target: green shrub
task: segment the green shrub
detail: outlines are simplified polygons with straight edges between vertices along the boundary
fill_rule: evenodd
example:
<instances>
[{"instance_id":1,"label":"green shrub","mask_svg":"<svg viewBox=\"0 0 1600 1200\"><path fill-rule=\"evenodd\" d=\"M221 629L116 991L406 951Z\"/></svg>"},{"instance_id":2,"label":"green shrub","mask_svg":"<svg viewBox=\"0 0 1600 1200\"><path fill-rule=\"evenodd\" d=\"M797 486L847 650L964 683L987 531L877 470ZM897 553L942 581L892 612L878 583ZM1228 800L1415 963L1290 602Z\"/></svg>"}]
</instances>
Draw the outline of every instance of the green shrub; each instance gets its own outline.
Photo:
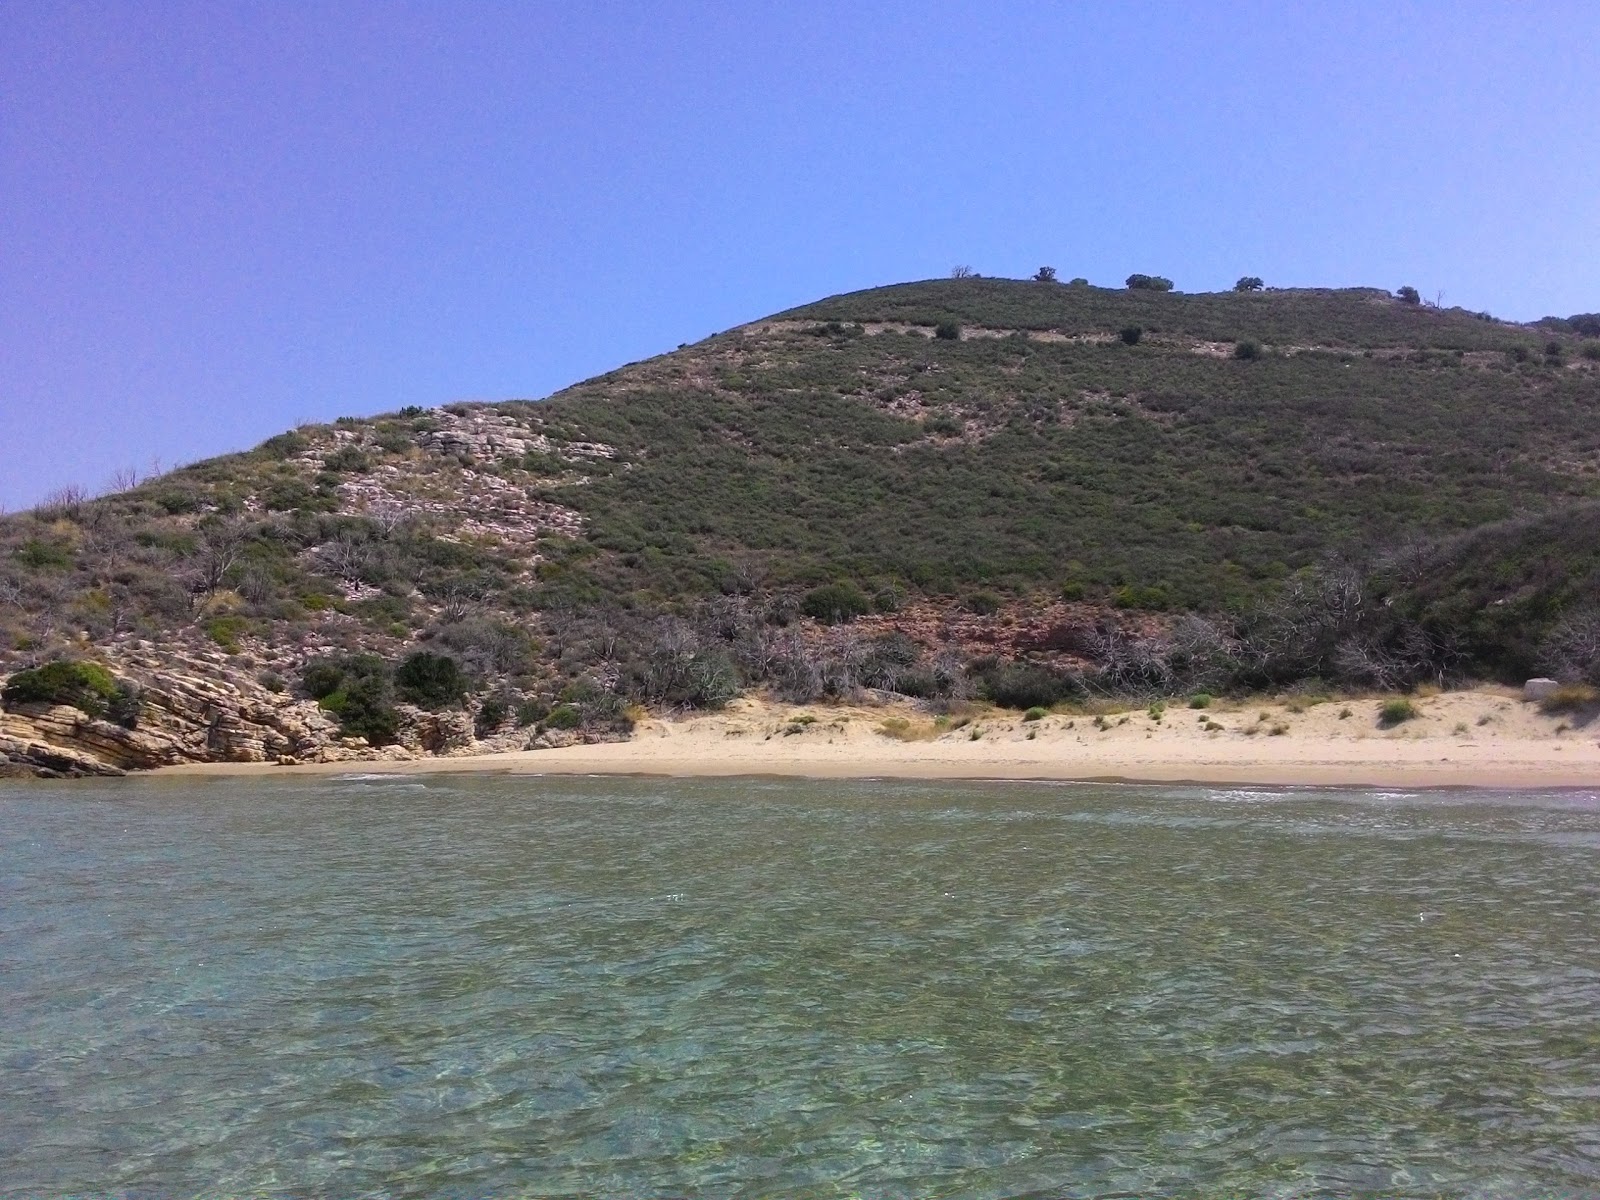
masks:
<instances>
[{"instance_id":1,"label":"green shrub","mask_svg":"<svg viewBox=\"0 0 1600 1200\"><path fill-rule=\"evenodd\" d=\"M1002 606L1002 599L993 592L985 591L978 591L966 597L965 606L968 611L978 615L992 615L998 612Z\"/></svg>"},{"instance_id":2,"label":"green shrub","mask_svg":"<svg viewBox=\"0 0 1600 1200\"><path fill-rule=\"evenodd\" d=\"M1421 713L1409 699L1396 698L1383 703L1379 713L1379 724L1387 728L1417 718Z\"/></svg>"},{"instance_id":3,"label":"green shrub","mask_svg":"<svg viewBox=\"0 0 1600 1200\"><path fill-rule=\"evenodd\" d=\"M1112 602L1115 607L1134 610L1164 611L1172 605L1172 599L1169 589L1160 585L1125 585L1113 591Z\"/></svg>"},{"instance_id":4,"label":"green shrub","mask_svg":"<svg viewBox=\"0 0 1600 1200\"><path fill-rule=\"evenodd\" d=\"M496 694L485 698L475 715L474 722L475 737L481 739L495 733L507 720L513 712L511 701L507 696Z\"/></svg>"},{"instance_id":5,"label":"green shrub","mask_svg":"<svg viewBox=\"0 0 1600 1200\"><path fill-rule=\"evenodd\" d=\"M73 555L68 547L58 542L34 538L26 541L13 553L13 557L24 566L34 569L45 570L59 570L71 567L73 563Z\"/></svg>"},{"instance_id":6,"label":"green shrub","mask_svg":"<svg viewBox=\"0 0 1600 1200\"><path fill-rule=\"evenodd\" d=\"M955 341L961 338L961 326L954 322L940 322L935 329L935 335L936 339Z\"/></svg>"},{"instance_id":7,"label":"green shrub","mask_svg":"<svg viewBox=\"0 0 1600 1200\"><path fill-rule=\"evenodd\" d=\"M1233 290L1237 292L1255 292L1263 290L1264 282L1260 277L1248 276L1239 279L1235 284Z\"/></svg>"},{"instance_id":8,"label":"green shrub","mask_svg":"<svg viewBox=\"0 0 1600 1200\"><path fill-rule=\"evenodd\" d=\"M1052 266L1041 266L1032 278L1036 282L1056 282L1057 278L1056 268Z\"/></svg>"},{"instance_id":9,"label":"green shrub","mask_svg":"<svg viewBox=\"0 0 1600 1200\"><path fill-rule=\"evenodd\" d=\"M1128 289L1133 290L1147 290L1163 292L1171 291L1174 285L1172 281L1164 277L1136 273L1130 275L1125 282Z\"/></svg>"},{"instance_id":10,"label":"green shrub","mask_svg":"<svg viewBox=\"0 0 1600 1200\"><path fill-rule=\"evenodd\" d=\"M392 742L399 726L399 717L393 705L391 685L386 675L372 674L351 677L339 688L319 701L320 705L339 719L342 731L347 735L364 737L371 745L380 746Z\"/></svg>"},{"instance_id":11,"label":"green shrub","mask_svg":"<svg viewBox=\"0 0 1600 1200\"><path fill-rule=\"evenodd\" d=\"M519 728L523 728L537 724L549 714L551 707L547 701L539 698L530 698L522 702L518 707L516 713L516 721Z\"/></svg>"},{"instance_id":12,"label":"green shrub","mask_svg":"<svg viewBox=\"0 0 1600 1200\"><path fill-rule=\"evenodd\" d=\"M981 675L979 680L983 693L994 703L1003 707L1026 711L1035 708L1046 708L1063 700L1079 698L1083 693L1083 685L1079 677L1036 664L1012 663L996 666Z\"/></svg>"},{"instance_id":13,"label":"green shrub","mask_svg":"<svg viewBox=\"0 0 1600 1200\"><path fill-rule=\"evenodd\" d=\"M1189 707L1192 709L1208 709L1213 702L1213 697L1207 693L1201 692L1192 696L1189 701Z\"/></svg>"},{"instance_id":14,"label":"green shrub","mask_svg":"<svg viewBox=\"0 0 1600 1200\"><path fill-rule=\"evenodd\" d=\"M937 435L950 437L959 436L964 432L964 423L958 418L949 414L936 414L926 419L923 423L923 427L926 432Z\"/></svg>"},{"instance_id":15,"label":"green shrub","mask_svg":"<svg viewBox=\"0 0 1600 1200\"><path fill-rule=\"evenodd\" d=\"M336 659L322 658L312 660L303 667L301 677L301 687L311 699L320 700L336 691L344 681L345 670Z\"/></svg>"},{"instance_id":16,"label":"green shrub","mask_svg":"<svg viewBox=\"0 0 1600 1200\"><path fill-rule=\"evenodd\" d=\"M250 631L251 623L247 618L237 615L224 615L209 619L203 626L205 633L211 640L228 654L238 654L240 649L238 638Z\"/></svg>"},{"instance_id":17,"label":"green shrub","mask_svg":"<svg viewBox=\"0 0 1600 1200\"><path fill-rule=\"evenodd\" d=\"M417 651L408 656L395 671L395 685L401 699L428 710L438 710L458 703L468 693L470 681L454 658L425 651Z\"/></svg>"},{"instance_id":18,"label":"green shrub","mask_svg":"<svg viewBox=\"0 0 1600 1200\"><path fill-rule=\"evenodd\" d=\"M1023 718L1023 722L1035 722L1040 720L1048 715L1048 709L1041 706L1034 706L1025 711Z\"/></svg>"},{"instance_id":19,"label":"green shrub","mask_svg":"<svg viewBox=\"0 0 1600 1200\"><path fill-rule=\"evenodd\" d=\"M1421 299L1420 294L1416 288L1408 285L1399 288L1396 294L1399 299L1404 303L1413 305L1420 304Z\"/></svg>"},{"instance_id":20,"label":"green shrub","mask_svg":"<svg viewBox=\"0 0 1600 1200\"><path fill-rule=\"evenodd\" d=\"M801 612L825 624L845 623L871 611L871 603L858 587L847 581L820 586L808 593L801 602Z\"/></svg>"},{"instance_id":21,"label":"green shrub","mask_svg":"<svg viewBox=\"0 0 1600 1200\"><path fill-rule=\"evenodd\" d=\"M7 681L0 697L6 704L25 703L43 703L72 706L94 718L104 717L120 689L116 678L102 665L83 661L63 660L45 664L38 668L16 672Z\"/></svg>"},{"instance_id":22,"label":"green shrub","mask_svg":"<svg viewBox=\"0 0 1600 1200\"><path fill-rule=\"evenodd\" d=\"M1120 330L1119 337L1123 343L1130 346L1137 345L1142 338L1143 330L1141 326L1131 325Z\"/></svg>"},{"instance_id":23,"label":"green shrub","mask_svg":"<svg viewBox=\"0 0 1600 1200\"><path fill-rule=\"evenodd\" d=\"M305 436L295 430L270 437L260 445L257 452L264 457L281 460L286 459L302 452L308 448L309 443Z\"/></svg>"},{"instance_id":24,"label":"green shrub","mask_svg":"<svg viewBox=\"0 0 1600 1200\"><path fill-rule=\"evenodd\" d=\"M364 473L371 467L366 455L355 445L345 445L323 459L323 466L326 471L338 473L350 472L355 473Z\"/></svg>"},{"instance_id":25,"label":"green shrub","mask_svg":"<svg viewBox=\"0 0 1600 1200\"><path fill-rule=\"evenodd\" d=\"M1251 361L1261 358L1262 349L1259 343L1252 340L1239 340L1235 345L1232 357L1238 360Z\"/></svg>"},{"instance_id":26,"label":"green shrub","mask_svg":"<svg viewBox=\"0 0 1600 1200\"><path fill-rule=\"evenodd\" d=\"M1580 351L1582 357L1591 361L1600 361L1600 341L1591 340L1584 343Z\"/></svg>"},{"instance_id":27,"label":"green shrub","mask_svg":"<svg viewBox=\"0 0 1600 1200\"><path fill-rule=\"evenodd\" d=\"M583 720L581 710L574 704L560 704L551 709L542 722L542 726L547 729L573 730L581 727Z\"/></svg>"}]
</instances>

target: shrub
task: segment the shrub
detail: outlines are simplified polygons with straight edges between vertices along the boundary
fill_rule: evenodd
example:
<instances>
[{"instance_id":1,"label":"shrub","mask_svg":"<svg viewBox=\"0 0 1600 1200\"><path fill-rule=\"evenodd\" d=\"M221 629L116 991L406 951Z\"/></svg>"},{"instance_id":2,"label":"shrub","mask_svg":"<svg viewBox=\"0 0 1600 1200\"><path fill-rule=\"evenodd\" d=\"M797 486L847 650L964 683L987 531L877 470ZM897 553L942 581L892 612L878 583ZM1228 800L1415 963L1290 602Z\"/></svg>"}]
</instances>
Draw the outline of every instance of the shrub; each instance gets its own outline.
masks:
<instances>
[{"instance_id":1,"label":"shrub","mask_svg":"<svg viewBox=\"0 0 1600 1200\"><path fill-rule=\"evenodd\" d=\"M1002 605L1001 598L992 592L981 591L972 594L966 598L965 607L971 612L978 615L992 615L999 611Z\"/></svg>"},{"instance_id":2,"label":"shrub","mask_svg":"<svg viewBox=\"0 0 1600 1200\"><path fill-rule=\"evenodd\" d=\"M1088 278L1083 277L1075 277L1067 283L1069 287L1086 287L1090 286Z\"/></svg>"},{"instance_id":3,"label":"shrub","mask_svg":"<svg viewBox=\"0 0 1600 1200\"><path fill-rule=\"evenodd\" d=\"M1420 303L1421 298L1418 290L1414 287L1408 285L1400 287L1397 291L1396 295L1403 303L1415 305Z\"/></svg>"},{"instance_id":4,"label":"shrub","mask_svg":"<svg viewBox=\"0 0 1600 1200\"><path fill-rule=\"evenodd\" d=\"M1264 282L1260 277L1246 276L1239 279L1235 284L1233 290L1237 292L1255 292L1263 290Z\"/></svg>"},{"instance_id":5,"label":"shrub","mask_svg":"<svg viewBox=\"0 0 1600 1200\"><path fill-rule=\"evenodd\" d=\"M923 429L929 433L941 436L960 436L964 429L964 423L958 418L948 414L937 414L925 420L923 424Z\"/></svg>"},{"instance_id":6,"label":"shrub","mask_svg":"<svg viewBox=\"0 0 1600 1200\"><path fill-rule=\"evenodd\" d=\"M485 698L475 716L474 723L475 736L481 739L497 731L512 714L512 706L509 697L497 694Z\"/></svg>"},{"instance_id":7,"label":"shrub","mask_svg":"<svg viewBox=\"0 0 1600 1200\"><path fill-rule=\"evenodd\" d=\"M560 704L551 709L541 723L543 728L550 729L570 730L579 728L582 724L582 713L575 704Z\"/></svg>"},{"instance_id":8,"label":"shrub","mask_svg":"<svg viewBox=\"0 0 1600 1200\"><path fill-rule=\"evenodd\" d=\"M348 472L363 473L369 469L370 465L366 455L355 445L345 445L323 459L323 466L325 470L338 473Z\"/></svg>"},{"instance_id":9,"label":"shrub","mask_svg":"<svg viewBox=\"0 0 1600 1200\"><path fill-rule=\"evenodd\" d=\"M1041 706L1034 706L1025 711L1023 718L1023 722L1036 722L1048 715L1048 709Z\"/></svg>"},{"instance_id":10,"label":"shrub","mask_svg":"<svg viewBox=\"0 0 1600 1200\"><path fill-rule=\"evenodd\" d=\"M230 655L239 653L240 648L238 639L250 631L251 623L247 618L237 615L223 615L208 620L204 626L205 633L213 642Z\"/></svg>"},{"instance_id":11,"label":"shrub","mask_svg":"<svg viewBox=\"0 0 1600 1200\"><path fill-rule=\"evenodd\" d=\"M295 430L270 437L258 447L258 452L264 457L281 460L302 452L309 447L309 443L305 436Z\"/></svg>"},{"instance_id":12,"label":"shrub","mask_svg":"<svg viewBox=\"0 0 1600 1200\"><path fill-rule=\"evenodd\" d=\"M549 714L551 707L547 701L539 698L532 698L522 701L516 711L516 720L518 727L526 727L535 725Z\"/></svg>"},{"instance_id":13,"label":"shrub","mask_svg":"<svg viewBox=\"0 0 1600 1200\"><path fill-rule=\"evenodd\" d=\"M399 695L403 700L429 710L438 710L458 703L469 690L469 680L457 661L451 657L426 651L417 651L408 656L395 672L395 682Z\"/></svg>"},{"instance_id":14,"label":"shrub","mask_svg":"<svg viewBox=\"0 0 1600 1200\"><path fill-rule=\"evenodd\" d=\"M1260 358L1262 353L1261 346L1256 342L1249 339L1236 342L1233 352L1233 357L1239 360L1252 361Z\"/></svg>"},{"instance_id":15,"label":"shrub","mask_svg":"<svg viewBox=\"0 0 1600 1200\"><path fill-rule=\"evenodd\" d=\"M845 623L871 611L871 602L853 583L840 582L821 586L808 593L801 602L801 612L826 624Z\"/></svg>"},{"instance_id":16,"label":"shrub","mask_svg":"<svg viewBox=\"0 0 1600 1200\"><path fill-rule=\"evenodd\" d=\"M1159 585L1140 586L1130 584L1117 588L1112 595L1112 604L1118 608L1136 610L1163 611L1170 607L1172 603L1171 593L1165 586Z\"/></svg>"},{"instance_id":17,"label":"shrub","mask_svg":"<svg viewBox=\"0 0 1600 1200\"><path fill-rule=\"evenodd\" d=\"M1213 697L1207 693L1201 692L1192 696L1189 701L1189 707L1192 709L1208 709L1213 702Z\"/></svg>"},{"instance_id":18,"label":"shrub","mask_svg":"<svg viewBox=\"0 0 1600 1200\"><path fill-rule=\"evenodd\" d=\"M1173 290L1173 281L1164 277L1136 273L1130 275L1125 282L1128 289L1135 290L1148 290L1164 292Z\"/></svg>"},{"instance_id":19,"label":"shrub","mask_svg":"<svg viewBox=\"0 0 1600 1200\"><path fill-rule=\"evenodd\" d=\"M1138 324L1123 328L1118 335L1123 343L1130 346L1137 345L1142 338L1143 330Z\"/></svg>"},{"instance_id":20,"label":"shrub","mask_svg":"<svg viewBox=\"0 0 1600 1200\"><path fill-rule=\"evenodd\" d=\"M935 335L936 339L956 341L961 339L961 326L954 322L941 322L935 328Z\"/></svg>"},{"instance_id":21,"label":"shrub","mask_svg":"<svg viewBox=\"0 0 1600 1200\"><path fill-rule=\"evenodd\" d=\"M1409 699L1397 698L1384 702L1379 713L1379 725L1386 727L1391 727L1418 717L1420 713L1414 704Z\"/></svg>"},{"instance_id":22,"label":"shrub","mask_svg":"<svg viewBox=\"0 0 1600 1200\"><path fill-rule=\"evenodd\" d=\"M983 691L992 702L1003 707L1026 711L1035 708L1044 708L1063 700L1076 698L1082 695L1082 685L1077 677L1035 664L1013 663L992 668L981 680Z\"/></svg>"},{"instance_id":23,"label":"shrub","mask_svg":"<svg viewBox=\"0 0 1600 1200\"><path fill-rule=\"evenodd\" d=\"M1600 699L1600 690L1585 684L1575 684L1561 687L1540 700L1539 705L1542 711L1548 714L1567 713L1581 710L1595 705Z\"/></svg>"},{"instance_id":24,"label":"shrub","mask_svg":"<svg viewBox=\"0 0 1600 1200\"><path fill-rule=\"evenodd\" d=\"M1041 266L1032 278L1037 282L1056 282L1057 278L1056 269L1052 266Z\"/></svg>"},{"instance_id":25,"label":"shrub","mask_svg":"<svg viewBox=\"0 0 1600 1200\"><path fill-rule=\"evenodd\" d=\"M97 718L104 716L119 690L118 681L105 667L90 662L63 660L46 664L36 669L19 671L10 676L0 696L6 704L21 703L47 703L75 707L89 716Z\"/></svg>"},{"instance_id":26,"label":"shrub","mask_svg":"<svg viewBox=\"0 0 1600 1200\"><path fill-rule=\"evenodd\" d=\"M399 725L399 717L393 706L391 685L385 674L366 674L348 678L342 686L319 701L320 705L339 719L342 730L346 735L364 737L371 745L380 746L392 742Z\"/></svg>"},{"instance_id":27,"label":"shrub","mask_svg":"<svg viewBox=\"0 0 1600 1200\"><path fill-rule=\"evenodd\" d=\"M892 613L897 612L903 607L905 600L904 592L891 584L878 589L873 596L873 606L879 613Z\"/></svg>"},{"instance_id":28,"label":"shrub","mask_svg":"<svg viewBox=\"0 0 1600 1200\"><path fill-rule=\"evenodd\" d=\"M1582 347L1580 352L1583 358L1592 361L1600 361L1600 341L1586 341Z\"/></svg>"},{"instance_id":29,"label":"shrub","mask_svg":"<svg viewBox=\"0 0 1600 1200\"><path fill-rule=\"evenodd\" d=\"M63 544L53 541L47 541L35 538L27 540L13 554L14 558L25 567L40 570L59 570L71 567L73 563L73 557L70 550Z\"/></svg>"},{"instance_id":30,"label":"shrub","mask_svg":"<svg viewBox=\"0 0 1600 1200\"><path fill-rule=\"evenodd\" d=\"M301 683L302 688L311 699L320 700L336 691L344 681L345 670L338 660L325 658L311 660L302 668Z\"/></svg>"}]
</instances>

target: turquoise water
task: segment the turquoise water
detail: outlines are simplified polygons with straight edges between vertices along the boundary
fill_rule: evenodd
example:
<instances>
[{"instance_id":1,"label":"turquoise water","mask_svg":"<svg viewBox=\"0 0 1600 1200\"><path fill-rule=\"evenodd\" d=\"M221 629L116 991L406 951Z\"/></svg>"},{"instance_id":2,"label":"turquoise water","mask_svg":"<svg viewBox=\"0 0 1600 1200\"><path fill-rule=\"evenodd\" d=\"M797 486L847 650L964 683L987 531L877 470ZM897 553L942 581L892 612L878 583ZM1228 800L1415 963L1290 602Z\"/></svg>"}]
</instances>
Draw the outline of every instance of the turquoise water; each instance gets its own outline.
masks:
<instances>
[{"instance_id":1,"label":"turquoise water","mask_svg":"<svg viewBox=\"0 0 1600 1200\"><path fill-rule=\"evenodd\" d=\"M1600 795L1425 794L1162 787L465 778L0 784L0 1194L460 1196L597 1194L639 1196L1600 1195Z\"/></svg>"}]
</instances>

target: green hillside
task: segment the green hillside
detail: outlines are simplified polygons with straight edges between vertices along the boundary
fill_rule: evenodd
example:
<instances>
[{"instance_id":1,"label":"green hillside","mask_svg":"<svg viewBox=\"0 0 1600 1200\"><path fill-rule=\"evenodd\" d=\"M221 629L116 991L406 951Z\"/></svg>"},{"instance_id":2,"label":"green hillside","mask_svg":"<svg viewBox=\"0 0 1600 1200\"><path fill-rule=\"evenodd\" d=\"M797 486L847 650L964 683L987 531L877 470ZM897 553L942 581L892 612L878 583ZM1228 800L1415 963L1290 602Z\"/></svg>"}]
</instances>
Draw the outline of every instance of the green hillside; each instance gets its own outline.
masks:
<instances>
[{"instance_id":1,"label":"green hillside","mask_svg":"<svg viewBox=\"0 0 1600 1200\"><path fill-rule=\"evenodd\" d=\"M423 650L463 671L441 703L460 703L460 689L539 716L567 705L577 720L616 720L624 702L713 703L755 682L818 695L870 684L930 695L985 688L1000 696L1027 671L1041 689L1271 686L1307 676L1392 685L1453 672L1514 675L1543 665L1555 635L1594 603L1593 502L1600 498L1600 341L1570 321L1521 326L1358 288L1193 295L1021 281L954 278L857 292L789 311L531 402L449 406L303 428L95 500L69 495L0 522L0 671L125 643L218 646L286 685L346 696L358 678L382 707L395 665ZM1314 599L1353 575L1365 581L1362 604L1332 620ZM858 646L842 648L837 621L860 616ZM307 663L346 672L301 683Z\"/></svg>"}]
</instances>

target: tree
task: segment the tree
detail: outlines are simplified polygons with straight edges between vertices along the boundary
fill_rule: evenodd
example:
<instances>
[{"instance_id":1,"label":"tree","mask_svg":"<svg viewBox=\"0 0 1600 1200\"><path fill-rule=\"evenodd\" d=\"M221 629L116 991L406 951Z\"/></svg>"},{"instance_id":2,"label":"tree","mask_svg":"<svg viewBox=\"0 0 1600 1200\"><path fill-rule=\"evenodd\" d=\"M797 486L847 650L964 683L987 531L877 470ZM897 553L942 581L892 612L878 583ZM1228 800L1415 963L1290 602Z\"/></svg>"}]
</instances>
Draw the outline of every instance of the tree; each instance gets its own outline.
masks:
<instances>
[{"instance_id":1,"label":"tree","mask_svg":"<svg viewBox=\"0 0 1600 1200\"><path fill-rule=\"evenodd\" d=\"M1131 290L1150 290L1163 292L1172 291L1174 282L1164 277L1136 273L1129 276L1126 281L1126 286Z\"/></svg>"},{"instance_id":2,"label":"tree","mask_svg":"<svg viewBox=\"0 0 1600 1200\"><path fill-rule=\"evenodd\" d=\"M1246 276L1239 279L1234 286L1235 292L1254 292L1263 290L1264 282L1260 277Z\"/></svg>"},{"instance_id":3,"label":"tree","mask_svg":"<svg viewBox=\"0 0 1600 1200\"><path fill-rule=\"evenodd\" d=\"M954 279L964 279L974 277L974 273L970 266L962 265L957 265L951 269L950 277Z\"/></svg>"},{"instance_id":4,"label":"tree","mask_svg":"<svg viewBox=\"0 0 1600 1200\"><path fill-rule=\"evenodd\" d=\"M1138 344L1142 337L1143 330L1141 326L1133 325L1122 329L1119 335L1123 343L1130 346Z\"/></svg>"},{"instance_id":5,"label":"tree","mask_svg":"<svg viewBox=\"0 0 1600 1200\"><path fill-rule=\"evenodd\" d=\"M1032 279L1038 282L1056 282L1057 276L1056 269L1051 266L1041 266Z\"/></svg>"},{"instance_id":6,"label":"tree","mask_svg":"<svg viewBox=\"0 0 1600 1200\"><path fill-rule=\"evenodd\" d=\"M1416 288L1411 286L1404 286L1398 289L1397 294L1398 298L1403 302L1411 305L1419 304L1421 299L1420 294Z\"/></svg>"}]
</instances>

